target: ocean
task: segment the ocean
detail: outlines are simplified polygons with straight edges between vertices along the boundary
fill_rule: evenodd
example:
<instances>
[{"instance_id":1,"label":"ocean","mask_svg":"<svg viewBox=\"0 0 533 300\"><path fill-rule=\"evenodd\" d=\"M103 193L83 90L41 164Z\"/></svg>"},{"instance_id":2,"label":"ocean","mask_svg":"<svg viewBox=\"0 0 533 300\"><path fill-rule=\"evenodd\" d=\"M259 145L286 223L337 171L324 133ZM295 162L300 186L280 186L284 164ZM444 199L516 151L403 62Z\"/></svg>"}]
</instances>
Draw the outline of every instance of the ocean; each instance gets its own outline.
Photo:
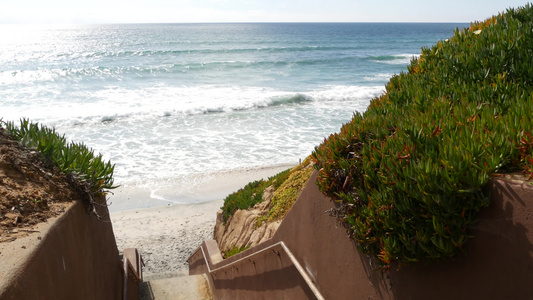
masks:
<instances>
[{"instance_id":1,"label":"ocean","mask_svg":"<svg viewBox=\"0 0 533 300\"><path fill-rule=\"evenodd\" d=\"M23 117L53 127L72 141L84 143L115 164L115 183L129 188L142 187L151 191L150 197L171 203L185 203L199 201L202 197L185 197L178 187L203 184L201 179L222 172L295 164L309 155L316 146L350 120L354 112L363 112L372 98L381 94L390 77L405 71L412 58L420 54L421 48L453 36L454 29L466 27L470 24L402 23L226 23L220 24L119 24L97 25L0 25L0 117L5 121L16 121Z\"/></svg>"}]
</instances>

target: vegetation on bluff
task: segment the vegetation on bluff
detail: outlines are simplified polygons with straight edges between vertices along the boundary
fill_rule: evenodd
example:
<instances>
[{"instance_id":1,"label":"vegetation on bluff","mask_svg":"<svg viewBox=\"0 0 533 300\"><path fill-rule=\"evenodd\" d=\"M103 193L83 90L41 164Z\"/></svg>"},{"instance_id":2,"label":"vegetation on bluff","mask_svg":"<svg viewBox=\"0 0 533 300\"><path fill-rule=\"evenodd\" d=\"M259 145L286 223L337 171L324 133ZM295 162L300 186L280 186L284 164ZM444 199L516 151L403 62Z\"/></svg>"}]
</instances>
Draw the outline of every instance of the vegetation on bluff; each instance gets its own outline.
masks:
<instances>
[{"instance_id":1,"label":"vegetation on bluff","mask_svg":"<svg viewBox=\"0 0 533 300\"><path fill-rule=\"evenodd\" d=\"M311 176L313 170L310 158L309 156L299 165L290 170L287 174L288 176L276 189L272 198L271 207L267 214L257 220L256 226L259 227L264 222L272 222L283 219L299 196L303 188Z\"/></svg>"},{"instance_id":2,"label":"vegetation on bluff","mask_svg":"<svg viewBox=\"0 0 533 300\"><path fill-rule=\"evenodd\" d=\"M402 265L428 259L440 259L455 256L469 238L468 227L475 222L479 211L489 203L489 197L481 191L493 173L522 170L530 179L533 175L533 36L533 8L528 5L522 8L513 9L482 22L473 23L468 29L456 30L454 36L429 48L423 48L420 57L412 60L407 72L393 77L386 86L386 93L372 100L364 114L355 113L352 121L344 125L339 133L333 134L314 150L312 156L319 173L317 183L321 191L341 204L336 213L363 251L377 259L383 269L388 269L393 262Z\"/></svg>"},{"instance_id":3,"label":"vegetation on bluff","mask_svg":"<svg viewBox=\"0 0 533 300\"><path fill-rule=\"evenodd\" d=\"M24 146L36 150L41 153L44 160L50 167L54 167L63 173L68 174L72 184L92 208L95 214L94 204L101 205L100 201L107 190L115 188L113 178L114 166L109 162L104 162L101 155L95 155L93 150L88 148L83 143L67 143L65 137L58 134L52 129L37 123L33 123L26 119L22 119L17 127L14 122L10 122L4 123L7 132L17 140Z\"/></svg>"},{"instance_id":4,"label":"vegetation on bluff","mask_svg":"<svg viewBox=\"0 0 533 300\"><path fill-rule=\"evenodd\" d=\"M301 190L308 180L313 170L310 163L310 158L308 158L299 165L291 169L286 170L275 175L266 180L260 180L251 182L241 189L227 196L224 200L224 204L222 208L223 212L223 217L224 223L238 209L244 210L252 207L256 204L262 201L263 193L266 188L273 186L275 190L272 201L270 212L258 220L257 227L264 221L271 222L277 220L282 219L292 206L298 197Z\"/></svg>"}]
</instances>

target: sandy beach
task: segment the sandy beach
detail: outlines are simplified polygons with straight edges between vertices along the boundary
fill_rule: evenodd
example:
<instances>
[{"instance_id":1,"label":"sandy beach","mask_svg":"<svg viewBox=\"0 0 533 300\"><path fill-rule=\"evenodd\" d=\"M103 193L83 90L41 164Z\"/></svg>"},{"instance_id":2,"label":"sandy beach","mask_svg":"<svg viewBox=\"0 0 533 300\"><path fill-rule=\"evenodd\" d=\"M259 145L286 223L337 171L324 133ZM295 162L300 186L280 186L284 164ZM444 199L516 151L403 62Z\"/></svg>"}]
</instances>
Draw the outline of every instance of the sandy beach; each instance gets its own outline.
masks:
<instances>
[{"instance_id":1,"label":"sandy beach","mask_svg":"<svg viewBox=\"0 0 533 300\"><path fill-rule=\"evenodd\" d=\"M223 199L199 204L176 204L167 206L113 213L111 217L118 247L120 251L126 248L138 248L145 264L143 270L145 278L160 278L171 277L188 274L188 268L187 259L203 240L212 239L216 213L223 204Z\"/></svg>"},{"instance_id":2,"label":"sandy beach","mask_svg":"<svg viewBox=\"0 0 533 300\"><path fill-rule=\"evenodd\" d=\"M128 190L124 187L115 192L110 208L112 222L118 248L120 252L126 248L137 248L142 255L145 265L143 269L145 279L152 279L188 275L188 265L186 261L193 251L197 249L203 240L212 239L217 212L223 204L223 198L254 180L265 179L291 167L290 164L265 168L241 170L219 173L215 176L210 176L206 184L189 191L197 196L198 203L185 204L166 203L157 198L150 198L150 193L146 191ZM111 208L117 203L122 207L131 207L131 203L137 204L141 203L149 208L130 209L122 211L115 211Z\"/></svg>"}]
</instances>

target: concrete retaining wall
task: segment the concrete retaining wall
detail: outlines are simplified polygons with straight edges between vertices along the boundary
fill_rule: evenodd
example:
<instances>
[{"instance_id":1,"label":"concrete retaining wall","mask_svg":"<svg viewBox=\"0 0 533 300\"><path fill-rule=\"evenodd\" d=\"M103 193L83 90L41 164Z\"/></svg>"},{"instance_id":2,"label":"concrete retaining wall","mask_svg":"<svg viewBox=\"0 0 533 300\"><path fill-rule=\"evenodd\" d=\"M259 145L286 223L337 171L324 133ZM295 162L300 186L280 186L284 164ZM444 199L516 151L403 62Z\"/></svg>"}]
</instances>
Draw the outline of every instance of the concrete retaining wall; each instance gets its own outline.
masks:
<instances>
[{"instance_id":1,"label":"concrete retaining wall","mask_svg":"<svg viewBox=\"0 0 533 300\"><path fill-rule=\"evenodd\" d=\"M58 218L40 226L39 233L35 233L29 237L19 239L13 242L1 245L3 268L0 289L0 299L121 299L123 274L121 263L109 216L100 221L94 216L87 214L85 207L81 201L76 201ZM107 207L100 207L100 214L107 212Z\"/></svg>"},{"instance_id":2,"label":"concrete retaining wall","mask_svg":"<svg viewBox=\"0 0 533 300\"><path fill-rule=\"evenodd\" d=\"M215 299L324 299L314 285L306 273L290 251L283 242L279 242L237 259L228 260L215 265L209 257L208 243L204 242L198 250L190 257L191 266L190 275L208 273L208 280Z\"/></svg>"},{"instance_id":3,"label":"concrete retaining wall","mask_svg":"<svg viewBox=\"0 0 533 300\"><path fill-rule=\"evenodd\" d=\"M236 277L232 280L241 280L257 291L256 295L263 295L263 290L282 290L297 284L314 286L325 299L515 299L530 299L533 294L533 209L533 186L528 183L502 178L492 178L487 188L492 192L492 205L481 213L480 222L470 231L475 237L465 246L466 254L441 263L422 264L393 270L389 275L374 271L375 267L365 255L360 254L355 245L346 235L345 229L339 226L334 218L326 213L334 204L319 192L315 184L316 172L272 239L262 244L222 261L217 261L208 255L196 253L190 258L191 272L207 272L213 289L213 293L217 299L245 299L243 289L236 283L224 285L218 282L220 272L230 272L236 262L248 263L247 269L259 268L258 261L253 259L254 255L282 241L310 280L303 283L285 282L281 285L273 285L268 279L258 275L241 278ZM283 268L272 262L264 261L273 272L284 273ZM299 294L295 299L305 299L309 295ZM292 279L284 276L288 282Z\"/></svg>"}]
</instances>

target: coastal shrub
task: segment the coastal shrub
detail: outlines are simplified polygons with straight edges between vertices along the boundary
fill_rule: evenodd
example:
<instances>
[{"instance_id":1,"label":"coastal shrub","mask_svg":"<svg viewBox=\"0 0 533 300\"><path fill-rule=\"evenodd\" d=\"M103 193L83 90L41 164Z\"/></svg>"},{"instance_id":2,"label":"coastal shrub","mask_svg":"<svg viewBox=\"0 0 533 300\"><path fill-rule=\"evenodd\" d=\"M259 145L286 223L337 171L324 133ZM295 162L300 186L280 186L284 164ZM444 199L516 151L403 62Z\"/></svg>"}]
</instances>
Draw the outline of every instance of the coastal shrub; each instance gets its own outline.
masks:
<instances>
[{"instance_id":1,"label":"coastal shrub","mask_svg":"<svg viewBox=\"0 0 533 300\"><path fill-rule=\"evenodd\" d=\"M237 209L245 210L254 206L254 205L263 201L263 194L265 189L271 186L274 186L274 194L272 199L271 208L266 216L259 217L255 225L258 227L265 221L271 222L283 218L290 209L297 198L301 190L308 180L311 174L313 169L311 165L311 158L307 157L299 166L281 172L271 177L267 180L261 180L248 183L245 187L227 196L222 207L224 224Z\"/></svg>"},{"instance_id":2,"label":"coastal shrub","mask_svg":"<svg viewBox=\"0 0 533 300\"><path fill-rule=\"evenodd\" d=\"M259 180L252 182L248 183L245 187L227 196L224 200L224 204L222 208L223 212L223 219L225 223L230 216L238 209L246 209L252 207L257 203L261 202L263 191L265 187L265 180Z\"/></svg>"},{"instance_id":3,"label":"coastal shrub","mask_svg":"<svg viewBox=\"0 0 533 300\"><path fill-rule=\"evenodd\" d=\"M449 258L463 250L465 242L471 238L467 230L476 220L479 211L489 204L489 196L482 191L492 173L521 170L530 180L533 175L533 9L529 4L524 7L510 10L481 22L472 23L469 28L455 31L450 39L437 42L432 48L423 48L419 57L412 60L406 71L391 78L384 94L372 100L364 114L355 113L351 121L343 126L339 133L332 134L316 147L312 155L318 173L317 184L322 192L341 204L334 212L363 252L375 258L383 270L394 264L403 265L425 260Z\"/></svg>"},{"instance_id":4,"label":"coastal shrub","mask_svg":"<svg viewBox=\"0 0 533 300\"><path fill-rule=\"evenodd\" d=\"M105 194L106 190L115 188L113 178L114 166L109 162L104 162L101 154L95 155L93 150L88 148L82 143L67 142L64 136L60 136L54 129L41 125L37 123L33 123L26 119L21 119L18 128L13 121L5 123L6 131L25 146L36 150L42 154L45 161L52 166L56 167L62 172L69 175L87 192L94 196L100 196Z\"/></svg>"},{"instance_id":5,"label":"coastal shrub","mask_svg":"<svg viewBox=\"0 0 533 300\"><path fill-rule=\"evenodd\" d=\"M273 176L266 180L260 180L248 183L245 187L227 196L224 200L224 204L222 208L223 213L224 224L230 216L238 209L244 210L252 207L256 204L262 201L262 198L264 190L271 185L281 185L287 178L290 168Z\"/></svg>"}]
</instances>

